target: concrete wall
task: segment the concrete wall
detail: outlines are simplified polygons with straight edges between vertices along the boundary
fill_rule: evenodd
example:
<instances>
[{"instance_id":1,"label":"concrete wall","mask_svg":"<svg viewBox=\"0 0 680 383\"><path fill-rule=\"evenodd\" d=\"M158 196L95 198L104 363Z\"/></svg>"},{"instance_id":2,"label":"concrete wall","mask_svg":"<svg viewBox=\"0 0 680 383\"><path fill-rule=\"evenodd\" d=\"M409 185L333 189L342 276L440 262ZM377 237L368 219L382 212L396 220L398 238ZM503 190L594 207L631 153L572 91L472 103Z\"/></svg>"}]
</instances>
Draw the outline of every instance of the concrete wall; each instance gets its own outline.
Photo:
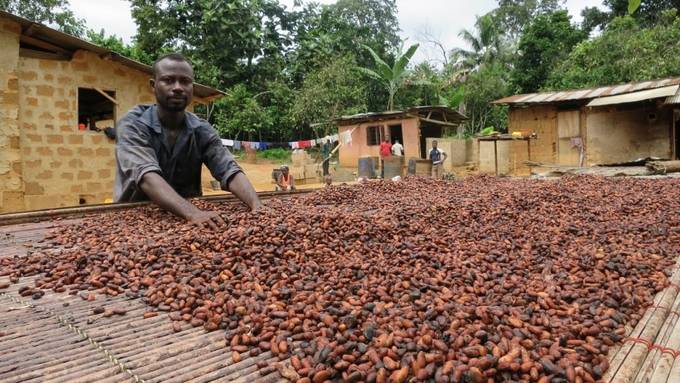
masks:
<instances>
[{"instance_id":1,"label":"concrete wall","mask_svg":"<svg viewBox=\"0 0 680 383\"><path fill-rule=\"evenodd\" d=\"M610 107L594 108L587 113L586 120L587 129L586 150L586 165L610 164L625 162L648 157L672 158L672 110L666 108L658 109L652 106L646 107L642 106L634 109L625 109L621 107ZM656 114L656 119L650 119L649 114Z\"/></svg>"},{"instance_id":2,"label":"concrete wall","mask_svg":"<svg viewBox=\"0 0 680 383\"><path fill-rule=\"evenodd\" d=\"M452 171L454 167L463 166L466 164L468 157L468 149L473 146L467 142L471 142L474 140L469 140L449 138L426 138L427 148L428 155L432 147L432 141L437 140L438 142L438 147L447 153L447 161L444 162L444 171Z\"/></svg>"},{"instance_id":3,"label":"concrete wall","mask_svg":"<svg viewBox=\"0 0 680 383\"><path fill-rule=\"evenodd\" d=\"M528 160L528 151L527 142L523 140L509 140L507 141L497 141L497 149L498 175L509 176L526 176L530 175L530 168L523 163ZM479 141L479 173L494 174L496 173L494 153L494 141Z\"/></svg>"},{"instance_id":4,"label":"concrete wall","mask_svg":"<svg viewBox=\"0 0 680 383\"><path fill-rule=\"evenodd\" d=\"M21 147L19 125L19 84L17 70L19 58L19 43L20 25L9 21L0 19L0 51L2 55L0 62L0 212L23 210L24 206L23 166L21 158Z\"/></svg>"},{"instance_id":5,"label":"concrete wall","mask_svg":"<svg viewBox=\"0 0 680 383\"><path fill-rule=\"evenodd\" d=\"M557 163L557 109L553 106L548 105L546 106L533 106L526 108L511 108L509 115L509 122L508 133L521 132L525 135L529 135L533 133L537 133L537 139L531 141L531 160L544 163L552 164Z\"/></svg>"},{"instance_id":6,"label":"concrete wall","mask_svg":"<svg viewBox=\"0 0 680 383\"><path fill-rule=\"evenodd\" d=\"M352 135L352 141L351 145L343 145L339 150L339 162L341 167L358 168L358 159L366 156L379 157L379 145L371 146L367 146L367 127L372 126L383 126L387 135L389 132L388 125L402 124L402 131L404 151L404 155L406 159L413 157L420 158L419 149L419 128L418 119L412 118L401 120L391 120L376 122L368 122L355 125L345 125L339 127L339 133L350 131L356 127Z\"/></svg>"}]
</instances>

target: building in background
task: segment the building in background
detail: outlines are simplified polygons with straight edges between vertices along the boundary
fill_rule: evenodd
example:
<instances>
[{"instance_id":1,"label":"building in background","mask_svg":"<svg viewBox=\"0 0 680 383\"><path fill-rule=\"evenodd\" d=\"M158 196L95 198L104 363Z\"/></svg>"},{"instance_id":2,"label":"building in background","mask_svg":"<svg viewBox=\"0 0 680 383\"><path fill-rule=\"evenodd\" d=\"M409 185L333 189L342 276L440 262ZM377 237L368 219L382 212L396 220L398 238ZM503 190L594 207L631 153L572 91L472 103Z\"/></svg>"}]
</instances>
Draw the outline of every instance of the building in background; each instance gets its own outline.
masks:
<instances>
[{"instance_id":1,"label":"building in background","mask_svg":"<svg viewBox=\"0 0 680 383\"><path fill-rule=\"evenodd\" d=\"M680 78L664 79L585 89L517 95L498 100L493 103L510 106L508 132L520 132L524 137L536 133L536 139L530 141L531 160L544 164L566 166L587 166L621 164L647 158L680 159ZM499 160L505 163L512 154L512 148L503 146L503 151L508 154ZM480 156L491 148L490 143L484 148L480 148ZM528 150L523 143L517 147L524 152Z\"/></svg>"},{"instance_id":2,"label":"building in background","mask_svg":"<svg viewBox=\"0 0 680 383\"><path fill-rule=\"evenodd\" d=\"M427 138L437 138L456 133L459 126L466 120L465 116L450 108L441 106L421 106L402 111L389 111L377 113L368 113L342 117L336 120L342 145L339 150L339 166L357 169L359 158L374 157L374 163L378 163L380 143L386 138L393 144L398 139L404 147L404 156L406 160L410 158L426 158L428 147ZM342 138L347 132L351 132L351 144L342 144Z\"/></svg>"},{"instance_id":3,"label":"building in background","mask_svg":"<svg viewBox=\"0 0 680 383\"><path fill-rule=\"evenodd\" d=\"M156 102L149 84L151 67L119 55L107 49L0 10L0 49L2 56L0 63L0 212L31 210L102 202L111 197L115 171L114 140L107 137L102 130L107 127L113 127L115 121L135 105ZM194 103L206 103L222 95L218 90L197 84L194 89L195 95Z\"/></svg>"}]
</instances>

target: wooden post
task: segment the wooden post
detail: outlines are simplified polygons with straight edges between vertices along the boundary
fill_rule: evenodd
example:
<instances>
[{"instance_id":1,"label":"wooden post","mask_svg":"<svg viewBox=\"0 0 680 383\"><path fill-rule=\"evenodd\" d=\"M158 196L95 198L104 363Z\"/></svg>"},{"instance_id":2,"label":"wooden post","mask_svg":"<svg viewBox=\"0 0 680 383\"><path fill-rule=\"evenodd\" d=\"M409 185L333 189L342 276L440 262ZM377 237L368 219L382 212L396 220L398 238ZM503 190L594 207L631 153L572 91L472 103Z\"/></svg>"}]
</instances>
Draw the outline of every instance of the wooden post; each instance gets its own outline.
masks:
<instances>
[{"instance_id":1,"label":"wooden post","mask_svg":"<svg viewBox=\"0 0 680 383\"><path fill-rule=\"evenodd\" d=\"M497 148L497 143L498 141L494 139L493 141L494 143L494 152L495 170L495 175L498 176L498 167Z\"/></svg>"}]
</instances>

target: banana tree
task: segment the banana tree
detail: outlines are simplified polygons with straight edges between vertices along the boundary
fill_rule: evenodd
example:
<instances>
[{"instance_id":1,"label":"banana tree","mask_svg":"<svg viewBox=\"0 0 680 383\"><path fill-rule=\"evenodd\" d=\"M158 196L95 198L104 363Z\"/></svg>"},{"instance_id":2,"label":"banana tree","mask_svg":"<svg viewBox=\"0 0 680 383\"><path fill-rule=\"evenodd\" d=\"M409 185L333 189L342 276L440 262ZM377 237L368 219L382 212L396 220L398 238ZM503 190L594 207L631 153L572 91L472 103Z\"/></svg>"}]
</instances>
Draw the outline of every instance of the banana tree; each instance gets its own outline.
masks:
<instances>
[{"instance_id":1,"label":"banana tree","mask_svg":"<svg viewBox=\"0 0 680 383\"><path fill-rule=\"evenodd\" d=\"M385 87L389 95L388 108L391 112L394 108L394 98L396 93L403 85L407 77L408 73L407 67L411 59L419 47L419 44L412 44L404 54L402 50L398 53L393 66L389 65L372 49L364 44L364 47L372 56L376 64L375 70L359 67L358 69L365 74L381 82Z\"/></svg>"}]
</instances>

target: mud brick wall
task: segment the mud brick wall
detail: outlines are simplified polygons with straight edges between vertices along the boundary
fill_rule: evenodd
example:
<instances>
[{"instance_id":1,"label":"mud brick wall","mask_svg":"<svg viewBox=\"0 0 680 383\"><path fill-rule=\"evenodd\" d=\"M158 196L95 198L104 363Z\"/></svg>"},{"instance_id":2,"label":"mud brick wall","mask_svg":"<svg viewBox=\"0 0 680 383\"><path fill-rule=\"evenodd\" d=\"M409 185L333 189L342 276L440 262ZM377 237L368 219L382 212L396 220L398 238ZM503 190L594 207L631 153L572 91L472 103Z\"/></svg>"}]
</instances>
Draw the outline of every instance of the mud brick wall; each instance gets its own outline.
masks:
<instances>
[{"instance_id":1,"label":"mud brick wall","mask_svg":"<svg viewBox=\"0 0 680 383\"><path fill-rule=\"evenodd\" d=\"M115 171L114 142L100 132L78 130L78 88L97 88L115 92L118 103L115 109L116 120L135 105L142 103L152 103L154 99L148 84L149 74L132 70L120 64L102 59L93 53L78 50L70 61L60 61L20 57L18 68L20 83L19 92L22 154L24 160L25 208L30 210L63 206L72 206L81 203L103 203L107 198L111 198Z\"/></svg>"},{"instance_id":2,"label":"mud brick wall","mask_svg":"<svg viewBox=\"0 0 680 383\"><path fill-rule=\"evenodd\" d=\"M23 173L20 141L19 118L19 83L17 75L17 69L19 58L19 38L20 28L18 24L0 19L0 51L2 55L0 62L0 211L14 211L24 209L24 189L22 177Z\"/></svg>"}]
</instances>

